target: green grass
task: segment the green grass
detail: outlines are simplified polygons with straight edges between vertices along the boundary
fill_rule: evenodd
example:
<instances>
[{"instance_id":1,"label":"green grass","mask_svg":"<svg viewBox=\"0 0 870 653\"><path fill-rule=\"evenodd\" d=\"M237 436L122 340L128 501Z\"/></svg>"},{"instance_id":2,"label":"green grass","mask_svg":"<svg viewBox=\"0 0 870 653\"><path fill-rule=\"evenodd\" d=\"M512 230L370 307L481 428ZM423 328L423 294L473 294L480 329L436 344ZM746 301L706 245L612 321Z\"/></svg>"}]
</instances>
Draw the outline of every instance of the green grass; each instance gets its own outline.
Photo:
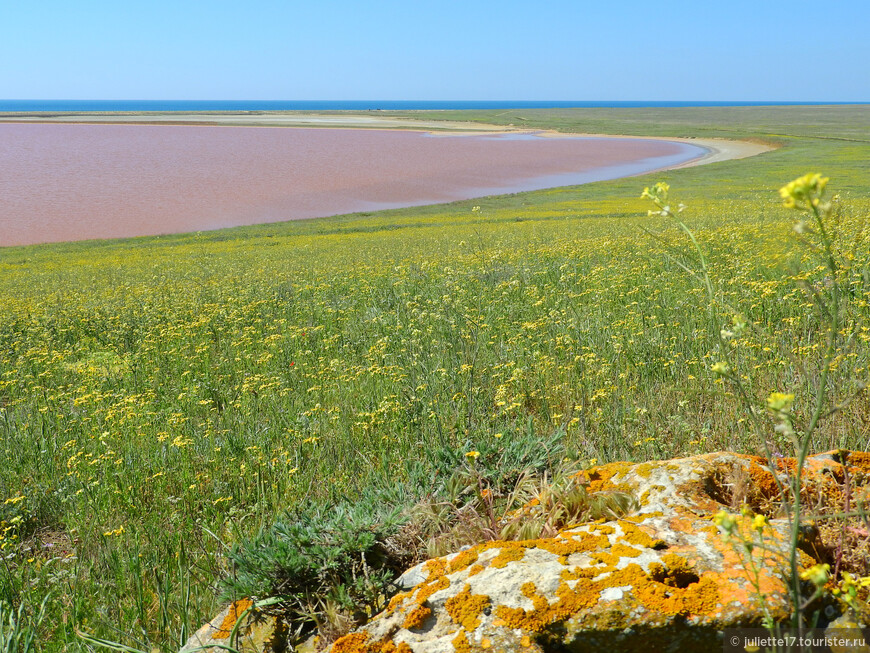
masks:
<instances>
[{"instance_id":1,"label":"green grass","mask_svg":"<svg viewBox=\"0 0 870 653\"><path fill-rule=\"evenodd\" d=\"M653 181L666 180L706 253L722 302L738 307L758 328L735 341L734 356L760 399L773 390L796 392L798 414L812 406L814 373L802 364L820 353L819 327L788 266L802 260L810 281L824 285L824 274L790 236L794 216L780 206L777 188L807 171L822 171L842 198L842 246L855 252L847 312L861 334L840 363L832 384L842 394L867 377L868 253L866 234L870 192L870 107L571 110L426 114L426 118L467 118L583 132L749 138L775 143L781 148L757 157L636 178L435 206L174 236L0 249L0 547L0 599L35 615L48 595L40 640L43 650L78 649L77 629L141 648L172 650L217 609L216 579L227 572L226 548L256 534L288 506L358 495L379 479L407 474L407 459L425 461L434 447L495 450L514 440L564 433L566 445L578 457L602 461L669 457L721 449L757 450L741 404L709 369L717 354L704 290L673 262L694 256L686 237L669 221L648 216L639 192ZM813 448L870 448L870 413L857 401L825 423ZM771 443L787 453L790 447L771 431Z\"/></svg>"}]
</instances>

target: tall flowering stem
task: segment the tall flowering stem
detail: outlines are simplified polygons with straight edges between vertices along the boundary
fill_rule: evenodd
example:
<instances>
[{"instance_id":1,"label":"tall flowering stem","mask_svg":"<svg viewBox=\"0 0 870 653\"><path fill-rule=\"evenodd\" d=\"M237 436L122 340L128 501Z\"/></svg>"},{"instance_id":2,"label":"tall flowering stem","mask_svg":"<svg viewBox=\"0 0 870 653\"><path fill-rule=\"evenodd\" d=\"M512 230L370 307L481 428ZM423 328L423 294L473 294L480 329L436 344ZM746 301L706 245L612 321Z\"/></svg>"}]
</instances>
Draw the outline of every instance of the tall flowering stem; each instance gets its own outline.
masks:
<instances>
[{"instance_id":1,"label":"tall flowering stem","mask_svg":"<svg viewBox=\"0 0 870 653\"><path fill-rule=\"evenodd\" d=\"M840 271L834 249L834 237L828 230L825 220L831 216L832 204L824 199L825 191L829 179L818 173L810 173L792 181L779 190L784 206L810 215L814 224L817 243L813 243L821 252L827 268L828 284L831 289L829 306L810 284L805 284L805 289L811 296L823 317L827 317L827 344L818 379L815 407L810 420L796 445L796 469L793 481L793 497L791 521L791 549L793 553L790 562L794 597L800 597L800 578L797 551L801 530L800 522L802 474L813 440L813 434L825 413L831 365L836 355L838 336L841 328L840 285L839 281ZM795 226L797 234L814 234L805 221L799 221ZM793 626L799 626L800 615L797 609L793 615Z\"/></svg>"}]
</instances>

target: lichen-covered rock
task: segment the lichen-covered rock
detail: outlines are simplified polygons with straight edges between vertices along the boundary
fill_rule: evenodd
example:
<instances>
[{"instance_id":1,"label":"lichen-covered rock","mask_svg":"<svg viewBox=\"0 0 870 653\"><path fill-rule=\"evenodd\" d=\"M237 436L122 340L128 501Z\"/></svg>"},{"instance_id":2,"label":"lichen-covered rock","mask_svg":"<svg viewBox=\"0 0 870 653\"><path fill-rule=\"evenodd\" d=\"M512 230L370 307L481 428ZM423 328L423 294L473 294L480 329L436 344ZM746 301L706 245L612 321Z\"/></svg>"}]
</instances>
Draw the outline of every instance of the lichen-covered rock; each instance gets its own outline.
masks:
<instances>
[{"instance_id":1,"label":"lichen-covered rock","mask_svg":"<svg viewBox=\"0 0 870 653\"><path fill-rule=\"evenodd\" d=\"M273 616L264 615L254 610L252 600L240 600L232 603L210 622L201 627L185 644L179 653L222 653L228 650L235 650L241 653L278 653L285 650L286 628L280 620Z\"/></svg>"},{"instance_id":2,"label":"lichen-covered rock","mask_svg":"<svg viewBox=\"0 0 870 653\"><path fill-rule=\"evenodd\" d=\"M788 522L782 519L757 520L750 514L736 518L737 541L726 542L712 519L718 511L748 505L761 512L774 506L789 473L794 472L794 460L781 459L772 470L762 458L725 453L716 453L675 460L636 464L614 463L588 471L589 491L620 490L638 497L640 509L623 519L590 523L566 529L554 538L527 541L484 543L445 558L434 559L410 572L423 581L394 597L386 610L364 627L334 642L331 653L436 653L482 651L708 651L720 648L723 628L760 625L764 614L780 621L789 615L787 580ZM867 485L870 455L836 451L809 459L804 475L804 489L815 497L827 497L834 506L845 491L852 492ZM803 550L799 555L802 567L817 562ZM764 546L744 547L739 541L756 542L762 537ZM813 553L811 541L802 547Z\"/></svg>"}]
</instances>

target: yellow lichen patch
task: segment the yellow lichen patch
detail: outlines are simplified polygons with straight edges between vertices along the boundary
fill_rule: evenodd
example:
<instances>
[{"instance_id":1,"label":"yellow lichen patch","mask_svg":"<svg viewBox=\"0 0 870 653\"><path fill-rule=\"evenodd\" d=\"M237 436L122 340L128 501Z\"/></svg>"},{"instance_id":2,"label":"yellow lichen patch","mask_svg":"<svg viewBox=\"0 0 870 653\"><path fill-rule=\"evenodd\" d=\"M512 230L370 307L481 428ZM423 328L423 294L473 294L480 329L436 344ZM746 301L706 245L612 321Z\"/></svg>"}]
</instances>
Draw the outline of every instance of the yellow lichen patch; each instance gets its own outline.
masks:
<instances>
[{"instance_id":1,"label":"yellow lichen patch","mask_svg":"<svg viewBox=\"0 0 870 653\"><path fill-rule=\"evenodd\" d=\"M602 573L602 569L599 567L584 567L576 566L573 570L565 569L560 572L560 579L563 581L574 581L583 578L589 579L598 576Z\"/></svg>"},{"instance_id":2,"label":"yellow lichen patch","mask_svg":"<svg viewBox=\"0 0 870 653\"><path fill-rule=\"evenodd\" d=\"M646 532L635 525L624 520L618 520L623 532L623 534L620 539L629 544L633 544L647 548L654 549L658 549L665 546L665 542L660 539L654 539Z\"/></svg>"},{"instance_id":3,"label":"yellow lichen patch","mask_svg":"<svg viewBox=\"0 0 870 653\"><path fill-rule=\"evenodd\" d=\"M432 582L427 581L423 584L419 586L414 597L414 602L421 606L435 593L450 586L450 581L444 576L436 577Z\"/></svg>"},{"instance_id":4,"label":"yellow lichen patch","mask_svg":"<svg viewBox=\"0 0 870 653\"><path fill-rule=\"evenodd\" d=\"M527 598L532 601L535 610L543 610L547 608L550 602L543 596L539 594L535 585L531 582L526 582L520 588L523 595Z\"/></svg>"},{"instance_id":5,"label":"yellow lichen patch","mask_svg":"<svg viewBox=\"0 0 870 653\"><path fill-rule=\"evenodd\" d=\"M719 584L715 577L704 577L684 588L671 588L666 592L652 592L654 585L646 585L638 594L640 599L649 609L657 609L663 613L686 615L711 615L715 613L720 603Z\"/></svg>"},{"instance_id":6,"label":"yellow lichen patch","mask_svg":"<svg viewBox=\"0 0 870 653\"><path fill-rule=\"evenodd\" d=\"M370 649L366 644L368 640L368 634L364 632L358 632L346 635L338 639L332 646L331 653L364 653Z\"/></svg>"},{"instance_id":7,"label":"yellow lichen patch","mask_svg":"<svg viewBox=\"0 0 870 653\"><path fill-rule=\"evenodd\" d=\"M222 621L218 629L213 636L213 639L225 639L229 638L239 618L248 610L253 606L253 602L249 599L242 599L231 604L225 617Z\"/></svg>"},{"instance_id":8,"label":"yellow lichen patch","mask_svg":"<svg viewBox=\"0 0 870 653\"><path fill-rule=\"evenodd\" d=\"M748 473L753 489L765 499L773 499L779 496L780 490L775 478L771 471L766 466L766 462L763 458L757 457L753 457L750 462L748 469Z\"/></svg>"},{"instance_id":9,"label":"yellow lichen patch","mask_svg":"<svg viewBox=\"0 0 870 653\"><path fill-rule=\"evenodd\" d=\"M460 553L449 562L446 573L454 573L466 568L477 561L479 553L478 549L472 548L473 549L468 549Z\"/></svg>"},{"instance_id":10,"label":"yellow lichen patch","mask_svg":"<svg viewBox=\"0 0 870 653\"><path fill-rule=\"evenodd\" d=\"M490 599L487 595L471 594L469 585L466 585L461 592L452 597L445 602L445 607L452 620L461 626L466 630L475 630L480 624L479 616L490 604Z\"/></svg>"},{"instance_id":11,"label":"yellow lichen patch","mask_svg":"<svg viewBox=\"0 0 870 653\"><path fill-rule=\"evenodd\" d=\"M525 548L521 547L516 547L506 546L502 548L497 556L490 561L490 566L494 568L503 568L510 562L521 561L525 555Z\"/></svg>"},{"instance_id":12,"label":"yellow lichen patch","mask_svg":"<svg viewBox=\"0 0 870 653\"><path fill-rule=\"evenodd\" d=\"M654 470L661 467L661 463L654 461L636 464L632 470L634 474L643 478L648 478ZM673 466L673 468L678 470L679 466Z\"/></svg>"},{"instance_id":13,"label":"yellow lichen patch","mask_svg":"<svg viewBox=\"0 0 870 653\"><path fill-rule=\"evenodd\" d=\"M742 552L731 543L712 538L710 542L723 557L722 570L715 577L720 589L720 603L724 605L734 604L751 604L758 596L767 597L782 596L787 589L783 581L775 575L782 562L777 556L759 547L755 547L752 553L753 561L749 564ZM749 578L748 568L759 569L758 577ZM781 615L774 615L778 618L786 616L786 611Z\"/></svg>"},{"instance_id":14,"label":"yellow lichen patch","mask_svg":"<svg viewBox=\"0 0 870 653\"><path fill-rule=\"evenodd\" d=\"M677 555L668 560L675 568L667 568L657 564L651 565L649 575L638 565L632 564L621 570L613 571L608 577L593 585L599 592L608 587L632 586L632 596L650 611L672 615L711 615L720 603L718 584L715 573L699 578L691 573L688 563Z\"/></svg>"},{"instance_id":15,"label":"yellow lichen patch","mask_svg":"<svg viewBox=\"0 0 870 653\"><path fill-rule=\"evenodd\" d=\"M683 557L674 553L667 553L662 555L661 559L671 573L690 573L692 569L692 565Z\"/></svg>"},{"instance_id":16,"label":"yellow lichen patch","mask_svg":"<svg viewBox=\"0 0 870 653\"><path fill-rule=\"evenodd\" d=\"M536 633L551 624L582 613L597 604L604 590L611 587L631 587L630 600L635 601L653 613L668 615L709 615L714 613L720 604L718 575L709 573L699 577L693 573L691 563L681 556L670 553L662 557L664 564L652 563L649 574L636 564L631 564L622 569L616 569L615 564L619 557L605 552L597 552L594 557L605 560L608 568L563 570L555 601L552 605L545 596L539 594L532 582L521 586L521 593L533 602L532 610L496 606L495 615L501 624ZM632 552L639 553L637 549L625 546ZM573 589L569 584L575 580Z\"/></svg>"},{"instance_id":17,"label":"yellow lichen patch","mask_svg":"<svg viewBox=\"0 0 870 653\"><path fill-rule=\"evenodd\" d=\"M637 557L641 555L641 551L631 546L626 545L621 542L618 542L612 546L610 550L611 554L618 558L632 557Z\"/></svg>"},{"instance_id":18,"label":"yellow lichen patch","mask_svg":"<svg viewBox=\"0 0 870 653\"><path fill-rule=\"evenodd\" d=\"M397 594L391 598L386 609L386 613L387 615L391 614L408 598L413 594L413 590L409 591L401 592Z\"/></svg>"},{"instance_id":19,"label":"yellow lichen patch","mask_svg":"<svg viewBox=\"0 0 870 653\"><path fill-rule=\"evenodd\" d=\"M447 566L447 561L442 558L429 559L423 566L423 571L427 572L427 580L440 576L444 574Z\"/></svg>"},{"instance_id":20,"label":"yellow lichen patch","mask_svg":"<svg viewBox=\"0 0 870 653\"><path fill-rule=\"evenodd\" d=\"M610 535L616 532L615 528L609 524L599 524L595 526L594 525L593 529L600 534L605 535Z\"/></svg>"},{"instance_id":21,"label":"yellow lichen patch","mask_svg":"<svg viewBox=\"0 0 870 653\"><path fill-rule=\"evenodd\" d=\"M614 555L607 551L599 551L590 554L590 558L600 564L603 564L609 567L613 567L617 564L619 560L618 556Z\"/></svg>"},{"instance_id":22,"label":"yellow lichen patch","mask_svg":"<svg viewBox=\"0 0 870 653\"><path fill-rule=\"evenodd\" d=\"M473 564L469 569L468 577L471 577L478 574L486 568L480 564Z\"/></svg>"},{"instance_id":23,"label":"yellow lichen patch","mask_svg":"<svg viewBox=\"0 0 870 653\"><path fill-rule=\"evenodd\" d=\"M521 608L511 608L503 605L496 607L495 616L506 626L532 632L539 632L549 625L563 620L574 614L594 606L598 600L598 593L594 591L589 591L591 582L585 579L579 581L573 590L567 583L561 581L556 593L557 600L551 605L544 596L538 594L533 584L529 583L524 584L521 589L524 595L532 601L534 608L528 611Z\"/></svg>"},{"instance_id":24,"label":"yellow lichen patch","mask_svg":"<svg viewBox=\"0 0 870 653\"><path fill-rule=\"evenodd\" d=\"M652 512L646 512L641 514L631 515L627 515L620 518L620 522L625 522L640 523L645 521L651 518L659 517L663 517L664 513L660 511L654 511Z\"/></svg>"},{"instance_id":25,"label":"yellow lichen patch","mask_svg":"<svg viewBox=\"0 0 870 653\"><path fill-rule=\"evenodd\" d=\"M609 538L605 535L593 535L589 533L579 532L573 532L570 537L562 537L536 541L537 547L559 556L564 556L605 548L610 545Z\"/></svg>"},{"instance_id":26,"label":"yellow lichen patch","mask_svg":"<svg viewBox=\"0 0 870 653\"><path fill-rule=\"evenodd\" d=\"M391 640L388 640L379 647L366 646L362 650L366 653L413 653L413 649L406 643L402 642L397 645Z\"/></svg>"},{"instance_id":27,"label":"yellow lichen patch","mask_svg":"<svg viewBox=\"0 0 870 653\"><path fill-rule=\"evenodd\" d=\"M471 649L470 645L464 631L460 631L452 641L454 649L457 653L470 653Z\"/></svg>"},{"instance_id":28,"label":"yellow lichen patch","mask_svg":"<svg viewBox=\"0 0 870 653\"><path fill-rule=\"evenodd\" d=\"M344 636L338 639L332 646L329 653L413 653L411 648L408 644L404 642L397 644L390 639L384 639L373 642L369 640L368 634L364 632L356 632Z\"/></svg>"},{"instance_id":29,"label":"yellow lichen patch","mask_svg":"<svg viewBox=\"0 0 870 653\"><path fill-rule=\"evenodd\" d=\"M848 451L850 452L845 452L844 459L849 466L857 469L864 473L870 474L870 453L866 452L862 452Z\"/></svg>"},{"instance_id":30,"label":"yellow lichen patch","mask_svg":"<svg viewBox=\"0 0 870 653\"><path fill-rule=\"evenodd\" d=\"M598 492L604 490L625 489L621 486L613 483L611 479L615 476L619 476L623 475L632 469L636 465L626 462L616 462L593 468L586 473L589 480L588 489L590 493Z\"/></svg>"},{"instance_id":31,"label":"yellow lichen patch","mask_svg":"<svg viewBox=\"0 0 870 653\"><path fill-rule=\"evenodd\" d=\"M409 630L414 629L421 628L425 621L431 616L432 612L430 608L427 605L419 604L407 614L402 627Z\"/></svg>"}]
</instances>

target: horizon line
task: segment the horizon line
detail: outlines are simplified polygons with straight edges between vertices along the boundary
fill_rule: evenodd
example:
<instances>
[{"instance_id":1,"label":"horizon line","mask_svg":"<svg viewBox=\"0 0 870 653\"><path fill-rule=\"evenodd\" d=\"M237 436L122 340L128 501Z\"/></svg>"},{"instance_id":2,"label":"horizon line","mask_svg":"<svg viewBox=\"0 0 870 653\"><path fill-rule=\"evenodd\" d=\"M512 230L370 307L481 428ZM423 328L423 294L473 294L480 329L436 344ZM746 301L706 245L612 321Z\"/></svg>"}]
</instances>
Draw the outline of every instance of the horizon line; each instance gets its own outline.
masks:
<instances>
[{"instance_id":1,"label":"horizon line","mask_svg":"<svg viewBox=\"0 0 870 653\"><path fill-rule=\"evenodd\" d=\"M687 102L710 103L764 103L787 104L870 104L870 100L785 100L763 99L735 99L713 100L691 99L669 99L665 100L635 99L622 100L608 99L583 100L573 99L479 99L397 99L383 98L361 99L348 98L336 99L272 99L260 98L250 99L228 98L70 98L59 97L44 98L0 98L0 102L288 102L315 102L319 103L336 102L357 102L361 103L378 102L417 102L421 103L454 102L458 103L473 102L482 102L505 103L511 102L540 103L547 102L570 103L590 103L594 102L625 103L647 102L654 103Z\"/></svg>"}]
</instances>

